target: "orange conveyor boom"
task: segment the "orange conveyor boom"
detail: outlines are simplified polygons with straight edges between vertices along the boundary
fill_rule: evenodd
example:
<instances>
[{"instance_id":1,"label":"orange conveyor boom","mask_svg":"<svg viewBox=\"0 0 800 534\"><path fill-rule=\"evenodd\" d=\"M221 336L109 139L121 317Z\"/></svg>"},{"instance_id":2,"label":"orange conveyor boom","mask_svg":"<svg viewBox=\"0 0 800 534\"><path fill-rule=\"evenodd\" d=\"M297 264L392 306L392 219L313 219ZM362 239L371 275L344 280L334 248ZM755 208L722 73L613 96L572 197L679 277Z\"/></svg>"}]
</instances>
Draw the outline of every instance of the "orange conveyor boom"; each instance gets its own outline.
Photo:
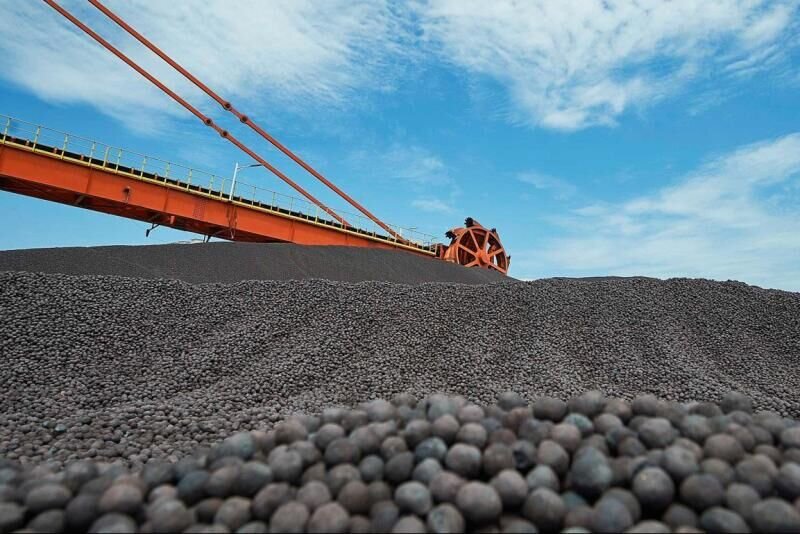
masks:
<instances>
[{"instance_id":1,"label":"orange conveyor boom","mask_svg":"<svg viewBox=\"0 0 800 534\"><path fill-rule=\"evenodd\" d=\"M98 0L87 0L95 7L181 74L218 103L224 109L228 111L291 159L380 227L394 237L402 240L403 238L354 199L348 195L257 124L248 116L242 113L233 106L230 101L224 99L172 58Z\"/></svg>"},{"instance_id":2,"label":"orange conveyor boom","mask_svg":"<svg viewBox=\"0 0 800 534\"><path fill-rule=\"evenodd\" d=\"M222 129L209 117L205 115L161 82L151 74L58 4L52 0L43 0L50 6L125 63L198 118L207 126L215 130L220 136L229 141L281 179L306 198L328 213L342 224L347 225L346 221L287 176L241 142L226 130Z\"/></svg>"},{"instance_id":3,"label":"orange conveyor boom","mask_svg":"<svg viewBox=\"0 0 800 534\"><path fill-rule=\"evenodd\" d=\"M223 99L123 20L99 2L90 0L90 3L165 61L221 105L236 116L241 122L246 124L308 172L340 196L397 240L404 242L404 238L349 196L261 128ZM204 115L127 56L53 0L43 1L72 23L197 117L206 125L212 128L221 136L227 139L262 165L332 216L344 225L348 223L293 181L247 147L227 131L216 125L210 117Z\"/></svg>"},{"instance_id":4,"label":"orange conveyor boom","mask_svg":"<svg viewBox=\"0 0 800 534\"><path fill-rule=\"evenodd\" d=\"M96 143L92 143L92 151L72 151L70 147L75 138L65 133L62 146L47 145L37 141L43 127L37 127L35 136L15 137L8 126L22 122L10 119L0 140L0 189L16 193L142 221L229 240L255 242L288 242L312 245L340 245L404 250L431 257L435 257L435 245L399 241L393 237L342 224L335 219L329 219L318 210L313 214L235 195L222 188L205 187L184 179L171 178L136 167L122 165L107 156L93 155Z\"/></svg>"}]
</instances>

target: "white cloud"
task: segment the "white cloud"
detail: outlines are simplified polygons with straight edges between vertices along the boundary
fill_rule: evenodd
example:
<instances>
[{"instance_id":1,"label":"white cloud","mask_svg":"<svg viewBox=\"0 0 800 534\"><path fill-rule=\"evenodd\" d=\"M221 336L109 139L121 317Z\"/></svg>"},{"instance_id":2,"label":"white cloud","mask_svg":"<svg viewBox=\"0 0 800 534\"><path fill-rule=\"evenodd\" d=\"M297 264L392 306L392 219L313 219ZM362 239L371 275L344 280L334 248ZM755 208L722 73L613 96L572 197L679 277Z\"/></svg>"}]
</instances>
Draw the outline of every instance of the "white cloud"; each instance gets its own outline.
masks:
<instances>
[{"instance_id":1,"label":"white cloud","mask_svg":"<svg viewBox=\"0 0 800 534\"><path fill-rule=\"evenodd\" d=\"M444 163L440 157L426 148L414 145L406 146L395 145L384 153L379 156L388 173L396 177L419 185L430 186L449 184L452 180Z\"/></svg>"},{"instance_id":2,"label":"white cloud","mask_svg":"<svg viewBox=\"0 0 800 534\"><path fill-rule=\"evenodd\" d=\"M729 154L717 157L677 182L654 193L617 204L595 204L574 211L565 225L566 237L553 239L538 257L551 271L568 275L637 275L663 277L701 277L725 280L734 279L765 286L798 291L800 287L800 132L784 137L743 147ZM525 267L534 269L536 258L532 257Z\"/></svg>"},{"instance_id":3,"label":"white cloud","mask_svg":"<svg viewBox=\"0 0 800 534\"><path fill-rule=\"evenodd\" d=\"M797 28L791 21L798 11L798 0L718 0L714 1L676 0L669 2L658 0L533 0L529 2L469 0L427 0L417 6L426 39L454 64L474 73L488 76L506 86L519 121L562 130L572 130L595 125L612 125L621 113L632 106L646 105L677 91L693 79L721 67L736 73L752 74L754 69L772 65L786 50L781 37Z\"/></svg>"},{"instance_id":4,"label":"white cloud","mask_svg":"<svg viewBox=\"0 0 800 534\"><path fill-rule=\"evenodd\" d=\"M772 42L781 35L783 31L789 24L794 10L794 6L790 4L778 4L773 6L771 10L766 11L761 17L743 31L742 38L749 46L753 47Z\"/></svg>"},{"instance_id":5,"label":"white cloud","mask_svg":"<svg viewBox=\"0 0 800 534\"><path fill-rule=\"evenodd\" d=\"M577 190L575 186L568 181L552 176L533 171L526 171L518 175L517 179L522 182L531 185L537 189L552 192L553 196L559 200L563 200L567 199L575 194Z\"/></svg>"},{"instance_id":6,"label":"white cloud","mask_svg":"<svg viewBox=\"0 0 800 534\"><path fill-rule=\"evenodd\" d=\"M449 170L442 157L425 147L411 143L407 144L394 143L386 147L377 147L355 150L348 155L349 164L360 171L368 171L374 175L376 168L380 178L393 181L399 181L407 183L417 190L426 190L433 187L453 186L454 182Z\"/></svg>"},{"instance_id":7,"label":"white cloud","mask_svg":"<svg viewBox=\"0 0 800 534\"><path fill-rule=\"evenodd\" d=\"M449 213L453 212L453 207L441 200L436 198L419 198L412 201L412 207L413 207L426 212L437 213Z\"/></svg>"},{"instance_id":8,"label":"white cloud","mask_svg":"<svg viewBox=\"0 0 800 534\"><path fill-rule=\"evenodd\" d=\"M252 112L286 109L294 113L351 105L366 91L390 91L405 67L432 50L470 72L489 76L506 86L517 120L563 130L613 124L618 116L632 106L646 105L677 91L693 79L709 74L747 76L775 65L798 43L785 38L797 29L798 0L718 0L714 2L645 0L534 0L518 3L511 0L413 0L412 8L387 0L274 0L269 2L243 0L232 7L228 0L154 2L135 0L110 2L111 7L209 85ZM0 25L0 76L51 102L89 104L138 128L153 128L169 117L187 117L184 111L43 3L5 0ZM208 110L219 110L165 64L94 9L76 0L64 0L63 4L169 84Z\"/></svg>"},{"instance_id":9,"label":"white cloud","mask_svg":"<svg viewBox=\"0 0 800 534\"><path fill-rule=\"evenodd\" d=\"M452 176L450 167L440 155L423 146L408 142L391 144L387 147L374 147L353 151L347 158L350 166L360 172L392 184L392 189L398 194L410 196L406 201L410 206L423 212L441 215L454 213L456 203L461 194L461 189L456 179Z\"/></svg>"},{"instance_id":10,"label":"white cloud","mask_svg":"<svg viewBox=\"0 0 800 534\"><path fill-rule=\"evenodd\" d=\"M226 0L156 2L137 0L126 2L109 2L109 6L193 73L235 103L245 98L252 107L267 109L271 105L295 108L345 105L356 89L385 89L392 84L393 61L389 58L400 49L406 34L404 17L385 2L334 0L319 2L304 0L240 1L234 6ZM5 2L0 20L0 75L46 100L55 102L89 104L136 127L144 127L168 115L186 117L186 112L42 2ZM66 0L62 4L180 93L198 96L198 92L168 66L96 10L82 3ZM217 105L203 96L204 108L217 110Z\"/></svg>"}]
</instances>

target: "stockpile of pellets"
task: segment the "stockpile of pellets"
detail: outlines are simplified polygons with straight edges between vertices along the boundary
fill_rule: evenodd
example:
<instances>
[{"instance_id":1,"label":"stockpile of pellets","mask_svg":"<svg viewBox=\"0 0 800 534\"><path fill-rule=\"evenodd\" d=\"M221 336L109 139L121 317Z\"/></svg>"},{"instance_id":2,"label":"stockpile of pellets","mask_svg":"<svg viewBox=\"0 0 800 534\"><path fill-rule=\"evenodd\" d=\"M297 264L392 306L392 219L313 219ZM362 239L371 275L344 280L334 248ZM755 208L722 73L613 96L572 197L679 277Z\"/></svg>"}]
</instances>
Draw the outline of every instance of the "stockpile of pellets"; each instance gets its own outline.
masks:
<instances>
[{"instance_id":1,"label":"stockpile of pellets","mask_svg":"<svg viewBox=\"0 0 800 534\"><path fill-rule=\"evenodd\" d=\"M551 280L484 285L359 283L323 281L252 281L233 284L189 284L180 281L7 272L0 275L0 456L26 464L48 462L54 467L78 459L119 460L137 470L153 458L173 461L240 431L263 429L294 413L312 413L330 405L352 406L370 399L408 393L423 397L434 392L462 395L473 402L491 403L500 391L518 390L528 401L543 394L564 399L592 389L625 399L648 392L670 401L717 401L730 390L742 391L754 400L756 410L770 410L786 417L800 417L800 294L701 280Z\"/></svg>"},{"instance_id":2,"label":"stockpile of pellets","mask_svg":"<svg viewBox=\"0 0 800 534\"><path fill-rule=\"evenodd\" d=\"M62 532L454 532L648 532L800 532L800 423L769 412L754 413L751 399L737 392L725 395L719 404L704 402L685 405L642 394L629 403L592 390L567 401L542 396L529 405L518 393L502 393L492 405L480 406L461 397L434 395L418 400L407 394L360 404L353 409L333 408L279 422L272 430L236 433L205 453L186 457L175 463L152 461L134 475L121 466L78 461L55 473L43 466L24 470L8 462L0 463L0 533L25 528L29 531Z\"/></svg>"}]
</instances>

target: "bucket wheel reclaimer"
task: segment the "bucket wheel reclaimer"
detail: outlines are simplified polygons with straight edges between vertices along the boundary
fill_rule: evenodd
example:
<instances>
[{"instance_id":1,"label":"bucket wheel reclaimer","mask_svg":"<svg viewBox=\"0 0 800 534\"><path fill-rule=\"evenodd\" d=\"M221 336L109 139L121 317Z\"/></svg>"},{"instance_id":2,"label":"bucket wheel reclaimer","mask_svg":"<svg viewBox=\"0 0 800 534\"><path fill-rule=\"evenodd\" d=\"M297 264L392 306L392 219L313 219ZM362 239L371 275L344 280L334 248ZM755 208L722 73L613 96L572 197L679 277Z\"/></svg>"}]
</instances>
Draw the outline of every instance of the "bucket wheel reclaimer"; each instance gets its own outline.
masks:
<instances>
[{"instance_id":1,"label":"bucket wheel reclaimer","mask_svg":"<svg viewBox=\"0 0 800 534\"><path fill-rule=\"evenodd\" d=\"M437 254L443 260L469 267L480 267L498 271L506 275L510 265L510 256L506 254L498 235L496 229L487 229L469 216L465 221L465 227L451 229L445 235L452 240L449 246L440 245Z\"/></svg>"}]
</instances>

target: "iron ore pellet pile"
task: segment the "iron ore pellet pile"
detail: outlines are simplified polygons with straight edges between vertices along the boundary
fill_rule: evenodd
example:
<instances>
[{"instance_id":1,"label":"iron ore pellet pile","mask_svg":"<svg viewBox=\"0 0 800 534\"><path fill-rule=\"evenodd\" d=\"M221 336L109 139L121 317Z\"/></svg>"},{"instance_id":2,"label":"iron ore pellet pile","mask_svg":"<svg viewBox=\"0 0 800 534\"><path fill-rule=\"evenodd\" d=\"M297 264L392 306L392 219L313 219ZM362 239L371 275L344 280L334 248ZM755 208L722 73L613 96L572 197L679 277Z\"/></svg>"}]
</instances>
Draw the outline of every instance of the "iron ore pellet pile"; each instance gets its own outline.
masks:
<instances>
[{"instance_id":1,"label":"iron ore pellet pile","mask_svg":"<svg viewBox=\"0 0 800 534\"><path fill-rule=\"evenodd\" d=\"M423 397L435 392L462 395L472 402L492 402L501 391L515 390L529 400L544 395L565 399L592 389L626 400L649 392L668 401L718 401L727 391L741 391L753 399L755 410L771 410L784 417L800 417L800 294L760 289L743 284L680 279L666 281L635 279L589 281L559 280L483 285L434 284L406 285L375 282L267 281L195 285L173 280L146 280L118 277L4 272L0 280L0 456L26 464L48 462L55 468L77 459L119 460L137 469L152 459L174 460L239 431L265 429L293 413L310 413L332 405L352 406L370 399L408 393Z\"/></svg>"},{"instance_id":2,"label":"iron ore pellet pile","mask_svg":"<svg viewBox=\"0 0 800 534\"><path fill-rule=\"evenodd\" d=\"M419 400L407 394L360 404L351 409L328 407L317 414L291 417L268 431L237 432L209 451L173 462L150 461L139 474L118 465L77 460L56 473L44 466L22 469L7 460L0 467L0 531L93 532L553 532L698 532L800 532L800 423L769 412L753 413L752 400L740 393L727 393L719 403L679 404L643 394L629 402L591 390L566 402L553 397L539 397L530 405L517 393L503 392L494 404L482 406L459 396L432 395Z\"/></svg>"}]
</instances>

